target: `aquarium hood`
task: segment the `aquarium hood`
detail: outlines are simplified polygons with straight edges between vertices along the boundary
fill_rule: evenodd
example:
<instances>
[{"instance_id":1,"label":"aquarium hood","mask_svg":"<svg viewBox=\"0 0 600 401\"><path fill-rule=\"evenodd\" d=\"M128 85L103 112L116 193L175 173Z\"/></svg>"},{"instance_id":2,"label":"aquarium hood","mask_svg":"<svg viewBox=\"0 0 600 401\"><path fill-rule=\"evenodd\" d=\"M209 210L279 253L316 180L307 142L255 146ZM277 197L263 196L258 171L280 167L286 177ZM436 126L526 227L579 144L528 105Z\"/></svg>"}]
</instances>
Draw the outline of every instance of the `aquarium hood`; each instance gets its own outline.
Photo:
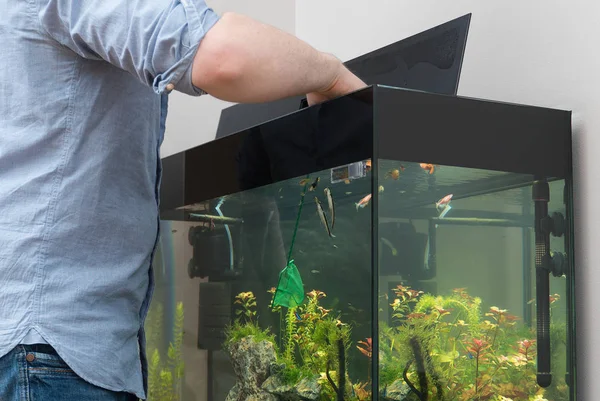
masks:
<instances>
[{"instance_id":1,"label":"aquarium hood","mask_svg":"<svg viewBox=\"0 0 600 401\"><path fill-rule=\"evenodd\" d=\"M174 218L184 207L210 199L283 181L315 171L347 165L363 160L380 158L475 168L514 174L499 174L478 182L464 182L465 196L485 192L493 188L508 188L524 185L539 175L551 180L569 176L571 169L570 149L571 143L570 112L551 109L456 96L443 95L378 85L374 85L343 97L294 112L285 116L163 159L163 175L160 207L162 215Z\"/></svg>"}]
</instances>

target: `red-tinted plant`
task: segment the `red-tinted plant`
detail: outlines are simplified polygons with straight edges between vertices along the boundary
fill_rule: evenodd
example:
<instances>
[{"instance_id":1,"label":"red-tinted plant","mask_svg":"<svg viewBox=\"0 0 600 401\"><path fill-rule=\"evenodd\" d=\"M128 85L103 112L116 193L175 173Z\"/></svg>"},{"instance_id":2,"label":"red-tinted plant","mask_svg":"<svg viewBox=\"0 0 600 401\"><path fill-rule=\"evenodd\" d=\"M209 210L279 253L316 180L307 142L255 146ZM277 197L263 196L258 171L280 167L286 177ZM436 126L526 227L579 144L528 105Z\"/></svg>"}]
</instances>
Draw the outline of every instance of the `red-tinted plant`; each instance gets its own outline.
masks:
<instances>
[{"instance_id":1,"label":"red-tinted plant","mask_svg":"<svg viewBox=\"0 0 600 401\"><path fill-rule=\"evenodd\" d=\"M525 339L526 340L519 341L518 344L518 352L524 356L527 363L529 361L530 357L533 358L533 347L535 343L535 340L531 340Z\"/></svg>"},{"instance_id":2,"label":"red-tinted plant","mask_svg":"<svg viewBox=\"0 0 600 401\"><path fill-rule=\"evenodd\" d=\"M480 360L483 354L490 346L485 340L479 339L473 339L467 346L467 350L470 354L476 361L475 382L475 395L478 396L479 390L479 366Z\"/></svg>"},{"instance_id":3,"label":"red-tinted plant","mask_svg":"<svg viewBox=\"0 0 600 401\"><path fill-rule=\"evenodd\" d=\"M393 312L393 317L399 320L404 319L406 315L410 313L411 309L410 304L418 302L418 297L424 292L420 291L414 290L407 286L398 285L394 290L396 297L391 305Z\"/></svg>"},{"instance_id":4,"label":"red-tinted plant","mask_svg":"<svg viewBox=\"0 0 600 401\"><path fill-rule=\"evenodd\" d=\"M498 333L501 328L507 328L511 327L515 325L518 317L507 313L507 310L503 309L494 306L490 308L490 312L486 313L485 316L491 317L494 322L494 333L492 342L491 346L494 347L497 337Z\"/></svg>"}]
</instances>

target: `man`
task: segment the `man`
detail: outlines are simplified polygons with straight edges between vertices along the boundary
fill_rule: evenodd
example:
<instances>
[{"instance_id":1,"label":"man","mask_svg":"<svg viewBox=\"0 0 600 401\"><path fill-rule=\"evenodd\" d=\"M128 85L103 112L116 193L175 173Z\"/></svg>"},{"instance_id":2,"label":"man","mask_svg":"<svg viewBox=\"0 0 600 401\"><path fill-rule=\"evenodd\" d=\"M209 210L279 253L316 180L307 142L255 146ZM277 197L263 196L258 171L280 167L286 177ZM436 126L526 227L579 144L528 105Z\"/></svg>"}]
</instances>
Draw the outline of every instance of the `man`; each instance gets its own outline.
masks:
<instances>
[{"instance_id":1,"label":"man","mask_svg":"<svg viewBox=\"0 0 600 401\"><path fill-rule=\"evenodd\" d=\"M143 324L152 290L149 268L157 238L157 201L160 170L158 152L164 130L167 94L174 89L191 95L209 94L233 102L261 102L306 93L311 105L365 86L333 56L319 52L288 34L240 15L226 13L220 18L201 0L0 0L0 261L0 401L33 400L53 401L126 400L146 397ZM190 122L201 126L202 121L190 117Z\"/></svg>"}]
</instances>

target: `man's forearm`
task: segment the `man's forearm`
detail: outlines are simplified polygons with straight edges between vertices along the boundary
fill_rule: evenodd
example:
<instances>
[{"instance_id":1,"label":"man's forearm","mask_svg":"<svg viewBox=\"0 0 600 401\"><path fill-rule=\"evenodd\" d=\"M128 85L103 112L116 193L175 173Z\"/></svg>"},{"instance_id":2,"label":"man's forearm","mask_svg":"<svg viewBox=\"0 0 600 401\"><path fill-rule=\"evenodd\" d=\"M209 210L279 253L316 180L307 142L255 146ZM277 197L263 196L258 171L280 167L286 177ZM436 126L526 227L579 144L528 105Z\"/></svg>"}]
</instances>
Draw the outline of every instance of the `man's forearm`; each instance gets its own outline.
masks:
<instances>
[{"instance_id":1,"label":"man's forearm","mask_svg":"<svg viewBox=\"0 0 600 401\"><path fill-rule=\"evenodd\" d=\"M194 85L221 99L236 102L263 102L311 92L325 91L334 85L344 68L341 62L333 56L318 51L299 39L278 29L237 14L226 13L222 17L206 35L200 45L194 61L192 77Z\"/></svg>"}]
</instances>

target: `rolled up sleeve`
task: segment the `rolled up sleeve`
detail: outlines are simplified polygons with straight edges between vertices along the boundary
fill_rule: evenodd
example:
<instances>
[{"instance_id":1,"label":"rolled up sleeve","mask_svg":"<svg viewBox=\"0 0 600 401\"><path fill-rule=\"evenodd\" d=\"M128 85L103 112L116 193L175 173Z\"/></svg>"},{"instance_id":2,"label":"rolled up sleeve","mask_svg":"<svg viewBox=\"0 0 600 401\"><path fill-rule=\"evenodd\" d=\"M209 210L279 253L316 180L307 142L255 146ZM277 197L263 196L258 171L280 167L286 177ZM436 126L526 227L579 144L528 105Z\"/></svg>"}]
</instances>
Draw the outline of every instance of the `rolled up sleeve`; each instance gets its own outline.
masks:
<instances>
[{"instance_id":1,"label":"rolled up sleeve","mask_svg":"<svg viewBox=\"0 0 600 401\"><path fill-rule=\"evenodd\" d=\"M103 60L119 68L127 71L143 83L153 88L155 92L161 94L174 89L193 96L198 96L206 93L192 84L192 64L199 45L207 32L219 19L218 15L201 0L37 0L39 5L38 10L40 21L44 30L59 43L85 58Z\"/></svg>"}]
</instances>

